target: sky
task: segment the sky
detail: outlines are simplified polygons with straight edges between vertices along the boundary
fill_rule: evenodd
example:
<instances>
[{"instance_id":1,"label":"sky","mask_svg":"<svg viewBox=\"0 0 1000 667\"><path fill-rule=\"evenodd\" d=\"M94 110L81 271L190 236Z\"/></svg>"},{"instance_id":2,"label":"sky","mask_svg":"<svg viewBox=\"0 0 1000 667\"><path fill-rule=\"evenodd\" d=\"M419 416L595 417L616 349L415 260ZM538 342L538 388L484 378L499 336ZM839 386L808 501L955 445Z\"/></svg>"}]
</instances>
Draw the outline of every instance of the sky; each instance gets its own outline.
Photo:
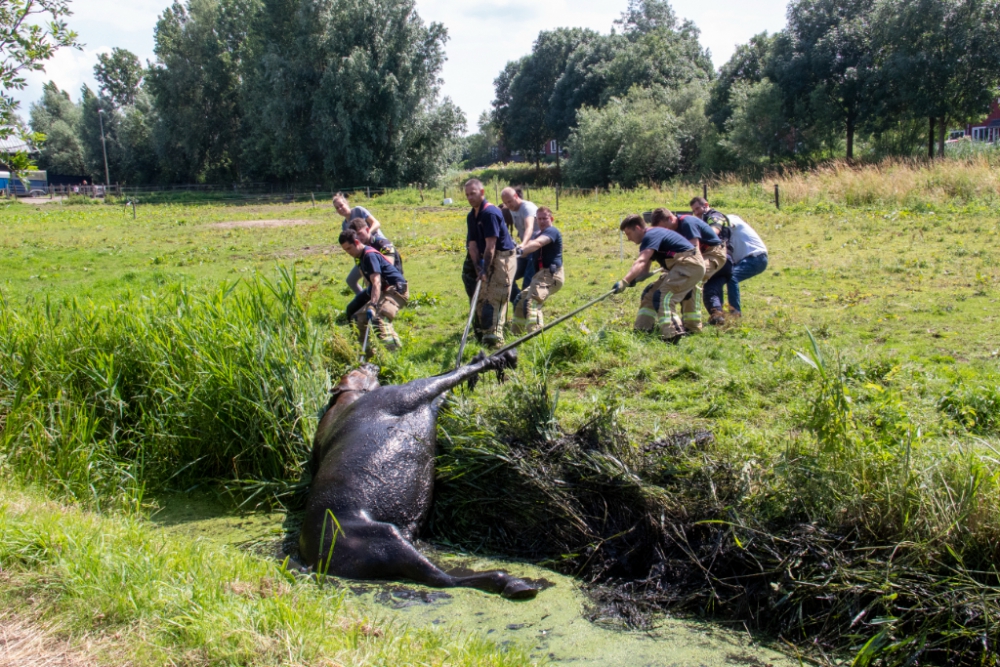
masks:
<instances>
[{"instance_id":1,"label":"sky","mask_svg":"<svg viewBox=\"0 0 1000 667\"><path fill-rule=\"evenodd\" d=\"M488 110L493 96L492 81L508 62L530 52L531 46L540 31L561 27L584 27L607 33L628 4L627 0L466 0L417 0L417 11L425 21L441 22L448 28L447 61L444 66L442 94L450 97L467 115L469 132L474 132L480 112ZM144 61L153 59L153 34L158 15L170 4L170 0L72 0L69 26L78 32L82 50L61 50L46 65L46 72L28 74L28 88L13 95L22 103L20 114L27 120L30 103L40 99L44 82L51 80L78 100L80 87L85 83L96 89L92 71L98 55L115 47L129 49ZM784 28L787 0L673 0L672 5L679 18L692 20L701 30L701 44L709 49L716 69L728 60L737 46L761 31L775 32Z\"/></svg>"}]
</instances>

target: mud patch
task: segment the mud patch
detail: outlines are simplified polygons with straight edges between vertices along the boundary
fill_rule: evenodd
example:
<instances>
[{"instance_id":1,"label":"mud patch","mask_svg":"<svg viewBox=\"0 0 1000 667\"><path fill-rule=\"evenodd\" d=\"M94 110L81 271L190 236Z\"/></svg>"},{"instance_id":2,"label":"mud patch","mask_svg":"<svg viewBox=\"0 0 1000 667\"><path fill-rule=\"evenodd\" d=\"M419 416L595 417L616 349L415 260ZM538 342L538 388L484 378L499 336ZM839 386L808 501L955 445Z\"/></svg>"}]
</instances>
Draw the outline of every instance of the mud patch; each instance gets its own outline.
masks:
<instances>
[{"instance_id":1,"label":"mud patch","mask_svg":"<svg viewBox=\"0 0 1000 667\"><path fill-rule=\"evenodd\" d=\"M210 228L217 229L256 228L277 228L308 225L322 224L329 221L321 219L263 219L261 220L227 221L206 225Z\"/></svg>"}]
</instances>

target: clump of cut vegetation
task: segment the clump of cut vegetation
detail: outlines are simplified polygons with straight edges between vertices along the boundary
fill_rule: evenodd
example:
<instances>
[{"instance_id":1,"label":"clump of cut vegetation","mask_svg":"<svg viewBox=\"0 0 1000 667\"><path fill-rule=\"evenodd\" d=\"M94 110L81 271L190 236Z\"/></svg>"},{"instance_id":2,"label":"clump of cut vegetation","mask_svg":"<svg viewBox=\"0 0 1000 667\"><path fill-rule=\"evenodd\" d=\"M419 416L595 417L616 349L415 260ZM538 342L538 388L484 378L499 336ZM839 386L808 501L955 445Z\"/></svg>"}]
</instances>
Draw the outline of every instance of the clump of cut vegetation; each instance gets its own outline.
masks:
<instances>
[{"instance_id":1,"label":"clump of cut vegetation","mask_svg":"<svg viewBox=\"0 0 1000 667\"><path fill-rule=\"evenodd\" d=\"M892 402L871 385L865 409L854 406L857 395L839 363L825 361L816 342L803 359L813 397L800 418L808 433L766 459L718 446L708 431L678 432L645 445L633 444L618 423L615 404L594 405L582 427L567 433L555 419L555 399L542 377L516 379L499 397L454 402L441 420L442 443L432 529L438 540L539 560L591 583L596 617L616 617L626 624L647 624L651 613L669 608L739 620L799 645L818 657L852 648L861 664L964 664L992 664L999 657L990 639L1000 632L1000 578L995 569L1000 525L994 509L1000 504L1000 481L991 449L943 448L923 441L916 425L883 418Z\"/></svg>"}]
</instances>

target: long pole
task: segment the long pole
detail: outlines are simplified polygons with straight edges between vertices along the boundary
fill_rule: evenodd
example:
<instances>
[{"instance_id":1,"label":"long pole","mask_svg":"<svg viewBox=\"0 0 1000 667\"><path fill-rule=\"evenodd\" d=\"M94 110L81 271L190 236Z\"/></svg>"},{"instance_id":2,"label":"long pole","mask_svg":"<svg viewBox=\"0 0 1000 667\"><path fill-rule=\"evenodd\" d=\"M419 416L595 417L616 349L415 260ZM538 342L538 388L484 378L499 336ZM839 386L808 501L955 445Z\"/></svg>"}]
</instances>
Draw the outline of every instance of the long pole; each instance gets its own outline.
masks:
<instances>
[{"instance_id":1,"label":"long pole","mask_svg":"<svg viewBox=\"0 0 1000 667\"><path fill-rule=\"evenodd\" d=\"M590 301L569 313L545 325L537 330L526 335L505 346L493 354L498 355L515 348L546 331L574 316L586 309L598 303L616 293L614 289ZM651 276L662 271L662 269L658 269L648 274Z\"/></svg>"},{"instance_id":2,"label":"long pole","mask_svg":"<svg viewBox=\"0 0 1000 667\"><path fill-rule=\"evenodd\" d=\"M475 313L475 309L480 291L483 281L477 277L476 282L476 287L470 303L470 311L461 340L456 363L456 369L461 366L468 335Z\"/></svg>"},{"instance_id":3,"label":"long pole","mask_svg":"<svg viewBox=\"0 0 1000 667\"><path fill-rule=\"evenodd\" d=\"M362 351L360 356L359 363L364 363L369 339L372 326L371 320L369 320L367 324L363 341Z\"/></svg>"},{"instance_id":4,"label":"long pole","mask_svg":"<svg viewBox=\"0 0 1000 667\"><path fill-rule=\"evenodd\" d=\"M98 109L101 133L103 157L104 157L105 175L106 176L105 183L105 194L110 183L109 175L108 162L107 157L105 136L103 126L103 121L104 109Z\"/></svg>"}]
</instances>

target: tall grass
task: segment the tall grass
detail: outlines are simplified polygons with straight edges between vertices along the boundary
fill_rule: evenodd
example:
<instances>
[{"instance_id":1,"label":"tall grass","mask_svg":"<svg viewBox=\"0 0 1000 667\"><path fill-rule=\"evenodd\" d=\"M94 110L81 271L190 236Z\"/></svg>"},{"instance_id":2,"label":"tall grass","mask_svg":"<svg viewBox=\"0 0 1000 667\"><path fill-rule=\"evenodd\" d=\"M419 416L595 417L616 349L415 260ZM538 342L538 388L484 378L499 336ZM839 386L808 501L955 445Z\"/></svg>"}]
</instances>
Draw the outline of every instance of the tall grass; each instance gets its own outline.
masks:
<instances>
[{"instance_id":1,"label":"tall grass","mask_svg":"<svg viewBox=\"0 0 1000 667\"><path fill-rule=\"evenodd\" d=\"M274 281L259 277L198 295L177 284L148 295L125 294L102 306L73 300L18 309L0 302L0 412L4 420L0 444L7 466L29 481L92 504L131 502L148 482L184 487L209 478L256 484L256 490L288 490L306 460L318 411L327 395L328 367L349 344L332 332L322 332L311 322L296 291L295 275L282 269Z\"/></svg>"},{"instance_id":2,"label":"tall grass","mask_svg":"<svg viewBox=\"0 0 1000 667\"><path fill-rule=\"evenodd\" d=\"M865 207L883 205L917 208L928 205L950 205L977 202L993 206L1000 198L1000 174L997 170L998 156L992 153L979 153L963 158L930 161L918 160L888 160L875 164L859 166L837 161L806 171L793 172L764 180L765 187L775 182L779 185L781 199L783 203L813 205L826 202L849 206Z\"/></svg>"}]
</instances>

